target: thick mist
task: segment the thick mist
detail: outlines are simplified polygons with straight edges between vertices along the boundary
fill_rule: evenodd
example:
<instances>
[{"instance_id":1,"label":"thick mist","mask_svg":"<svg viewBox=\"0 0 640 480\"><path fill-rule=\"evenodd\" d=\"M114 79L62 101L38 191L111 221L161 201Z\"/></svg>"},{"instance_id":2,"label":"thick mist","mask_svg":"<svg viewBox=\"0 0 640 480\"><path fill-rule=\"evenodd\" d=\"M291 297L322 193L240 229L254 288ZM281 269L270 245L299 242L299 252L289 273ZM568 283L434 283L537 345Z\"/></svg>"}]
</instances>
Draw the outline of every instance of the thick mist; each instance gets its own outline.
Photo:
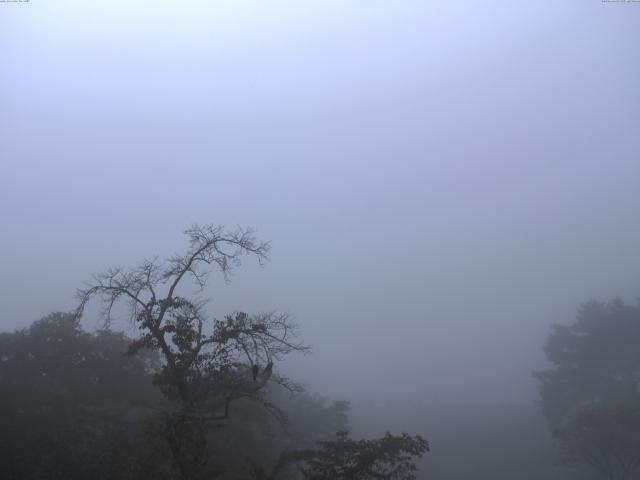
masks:
<instances>
[{"instance_id":1,"label":"thick mist","mask_svg":"<svg viewBox=\"0 0 640 480\"><path fill-rule=\"evenodd\" d=\"M248 259L228 283L217 277L207 292L212 316L237 310L289 312L295 316L313 353L288 362L286 370L313 391L378 408L395 405L531 404L537 397L531 371L544 366L543 345L551 324L571 322L580 303L590 299L636 298L640 281L640 180L639 6L632 3L494 1L210 2L34 1L0 4L0 181L2 330L21 328L51 311L74 309L74 289L110 266L133 266L146 257L165 257L185 247L181 231L196 222L254 226L260 239L273 241L271 260L263 269Z\"/></svg>"}]
</instances>

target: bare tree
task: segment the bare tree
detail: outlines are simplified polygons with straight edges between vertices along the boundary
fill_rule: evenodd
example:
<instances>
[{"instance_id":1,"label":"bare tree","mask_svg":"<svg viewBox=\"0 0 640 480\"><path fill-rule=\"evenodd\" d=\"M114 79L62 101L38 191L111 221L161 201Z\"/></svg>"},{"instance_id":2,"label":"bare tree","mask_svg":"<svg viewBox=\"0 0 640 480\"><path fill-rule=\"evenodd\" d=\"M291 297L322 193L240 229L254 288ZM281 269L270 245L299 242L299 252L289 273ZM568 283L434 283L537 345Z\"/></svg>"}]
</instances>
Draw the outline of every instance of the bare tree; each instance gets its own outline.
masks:
<instances>
[{"instance_id":1,"label":"bare tree","mask_svg":"<svg viewBox=\"0 0 640 480\"><path fill-rule=\"evenodd\" d=\"M129 353L134 354L143 347L160 351L164 360L161 370L154 376L154 382L171 403L172 409L165 412L166 426L165 436L178 468L185 479L200 479L205 474L207 457L207 433L211 427L229 418L231 403L242 398L257 401L282 421L282 413L265 398L264 391L268 381L276 382L292 390L301 389L298 385L272 371L274 362L293 352L307 352L309 348L296 341L297 327L288 315L271 312L251 316L243 312L227 315L224 319L207 321L204 312L205 302L180 296L178 290L191 280L201 290L205 288L211 271L217 268L227 280L232 267L239 266L242 256L253 255L261 263L268 259L269 244L257 241L252 230L239 228L231 233L220 226L195 225L184 232L190 240L186 253L175 255L164 261L153 258L132 269L112 269L94 277L93 282L77 292L79 303L76 314L81 316L88 302L96 296L104 303L102 313L106 324L110 325L113 307L120 302L126 302L130 320L140 329L140 337L130 345Z\"/></svg>"}]
</instances>

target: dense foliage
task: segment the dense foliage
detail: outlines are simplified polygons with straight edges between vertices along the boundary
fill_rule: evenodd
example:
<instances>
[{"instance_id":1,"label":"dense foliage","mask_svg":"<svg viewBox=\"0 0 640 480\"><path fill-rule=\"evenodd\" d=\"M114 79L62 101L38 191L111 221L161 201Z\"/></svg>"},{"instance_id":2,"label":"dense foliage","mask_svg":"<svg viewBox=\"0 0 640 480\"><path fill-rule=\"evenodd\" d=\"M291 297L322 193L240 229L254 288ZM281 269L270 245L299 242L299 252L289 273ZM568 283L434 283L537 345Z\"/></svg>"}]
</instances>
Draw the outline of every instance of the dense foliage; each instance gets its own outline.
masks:
<instances>
[{"instance_id":1,"label":"dense foliage","mask_svg":"<svg viewBox=\"0 0 640 480\"><path fill-rule=\"evenodd\" d=\"M544 412L555 436L559 441L568 459L591 465L609 479L630 479L640 466L640 326L640 305L629 305L617 300L609 304L590 302L582 307L575 323L569 326L556 326L545 347L546 354L553 367L547 371L536 372Z\"/></svg>"},{"instance_id":2,"label":"dense foliage","mask_svg":"<svg viewBox=\"0 0 640 480\"><path fill-rule=\"evenodd\" d=\"M349 437L348 432L341 431L336 434L337 439L320 441L317 448L304 451L293 452L289 457L293 462L299 464L299 470L306 480L415 480L416 467L413 460L429 450L429 443L419 436L413 437L406 434L395 436L387 433L383 438L371 440L354 440Z\"/></svg>"},{"instance_id":3,"label":"dense foliage","mask_svg":"<svg viewBox=\"0 0 640 480\"><path fill-rule=\"evenodd\" d=\"M158 453L147 440L152 413L163 406L163 399L151 385L150 374L159 367L159 357L152 352L142 351L134 357L124 355L130 342L121 334L103 330L92 334L83 331L73 315L54 313L19 332L0 334L0 469L5 479L32 479L141 478L152 474L157 478L166 478L156 459Z\"/></svg>"},{"instance_id":4,"label":"dense foliage","mask_svg":"<svg viewBox=\"0 0 640 480\"><path fill-rule=\"evenodd\" d=\"M121 334L109 331L85 332L73 314L54 313L21 331L0 334L0 387L4 395L0 398L0 470L6 479L48 479L53 480L93 478L109 480L124 479L181 479L183 475L173 459L167 439L165 417L171 406L152 384L153 375L161 370L160 358L154 351L140 350L134 355L127 354L131 340ZM344 468L357 458L363 472L375 469L392 461L409 473L414 466L409 459L422 453L407 435L395 437L389 435L378 441L353 441L341 433L334 441L336 433L348 428L347 417L350 405L346 402L331 402L319 396L302 393L291 395L287 389L275 385L265 393L265 401L277 405L286 419L284 423L259 404L246 399L233 403L228 420L207 432L205 456L211 478L246 479L259 477L260 472L271 471L279 479L318 478L319 469L329 468L333 460L340 461L336 468ZM395 476L365 477L361 475L353 478L412 478ZM334 456L341 450L345 450L345 456Z\"/></svg>"}]
</instances>

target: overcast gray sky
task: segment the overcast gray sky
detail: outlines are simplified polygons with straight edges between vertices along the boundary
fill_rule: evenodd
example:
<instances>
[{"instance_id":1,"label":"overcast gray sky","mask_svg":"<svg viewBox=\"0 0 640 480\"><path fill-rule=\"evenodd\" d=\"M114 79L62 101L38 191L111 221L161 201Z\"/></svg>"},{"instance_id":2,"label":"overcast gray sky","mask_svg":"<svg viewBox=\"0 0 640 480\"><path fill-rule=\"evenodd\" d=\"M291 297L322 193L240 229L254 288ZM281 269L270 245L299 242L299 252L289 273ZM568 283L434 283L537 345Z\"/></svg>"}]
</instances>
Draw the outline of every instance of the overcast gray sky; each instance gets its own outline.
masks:
<instances>
[{"instance_id":1,"label":"overcast gray sky","mask_svg":"<svg viewBox=\"0 0 640 480\"><path fill-rule=\"evenodd\" d=\"M236 271L232 284L212 283L212 314L275 309L294 313L315 353L287 367L312 389L343 398L372 397L377 403L404 397L432 401L528 401L535 391L530 371L543 365L541 348L552 322L570 322L579 304L589 298L634 300L640 289L640 4L581 1L248 1L75 1L33 0L28 3L0 3L0 292L2 329L21 328L50 311L73 309L75 287L111 265L131 266L145 256L168 255L184 247L181 231L194 222L250 225L273 244L272 261L262 270L251 263Z\"/></svg>"}]
</instances>

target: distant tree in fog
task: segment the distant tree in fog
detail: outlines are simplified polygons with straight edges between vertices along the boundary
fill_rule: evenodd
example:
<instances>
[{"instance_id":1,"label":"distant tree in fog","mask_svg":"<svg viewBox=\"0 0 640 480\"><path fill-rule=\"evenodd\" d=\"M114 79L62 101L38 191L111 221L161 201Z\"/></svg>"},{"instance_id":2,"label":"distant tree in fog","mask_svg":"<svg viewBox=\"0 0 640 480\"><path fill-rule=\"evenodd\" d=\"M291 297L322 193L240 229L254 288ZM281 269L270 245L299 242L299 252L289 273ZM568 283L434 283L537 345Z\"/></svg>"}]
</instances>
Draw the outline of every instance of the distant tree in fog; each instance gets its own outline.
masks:
<instances>
[{"instance_id":1,"label":"distant tree in fog","mask_svg":"<svg viewBox=\"0 0 640 480\"><path fill-rule=\"evenodd\" d=\"M545 346L546 357L554 365L551 369L533 373L537 379L543 410L554 435L561 445L567 459L590 465L599 471L606 479L631 479L640 466L640 304L629 305L617 300L609 304L591 302L582 306L575 323L570 326L556 325Z\"/></svg>"}]
</instances>

